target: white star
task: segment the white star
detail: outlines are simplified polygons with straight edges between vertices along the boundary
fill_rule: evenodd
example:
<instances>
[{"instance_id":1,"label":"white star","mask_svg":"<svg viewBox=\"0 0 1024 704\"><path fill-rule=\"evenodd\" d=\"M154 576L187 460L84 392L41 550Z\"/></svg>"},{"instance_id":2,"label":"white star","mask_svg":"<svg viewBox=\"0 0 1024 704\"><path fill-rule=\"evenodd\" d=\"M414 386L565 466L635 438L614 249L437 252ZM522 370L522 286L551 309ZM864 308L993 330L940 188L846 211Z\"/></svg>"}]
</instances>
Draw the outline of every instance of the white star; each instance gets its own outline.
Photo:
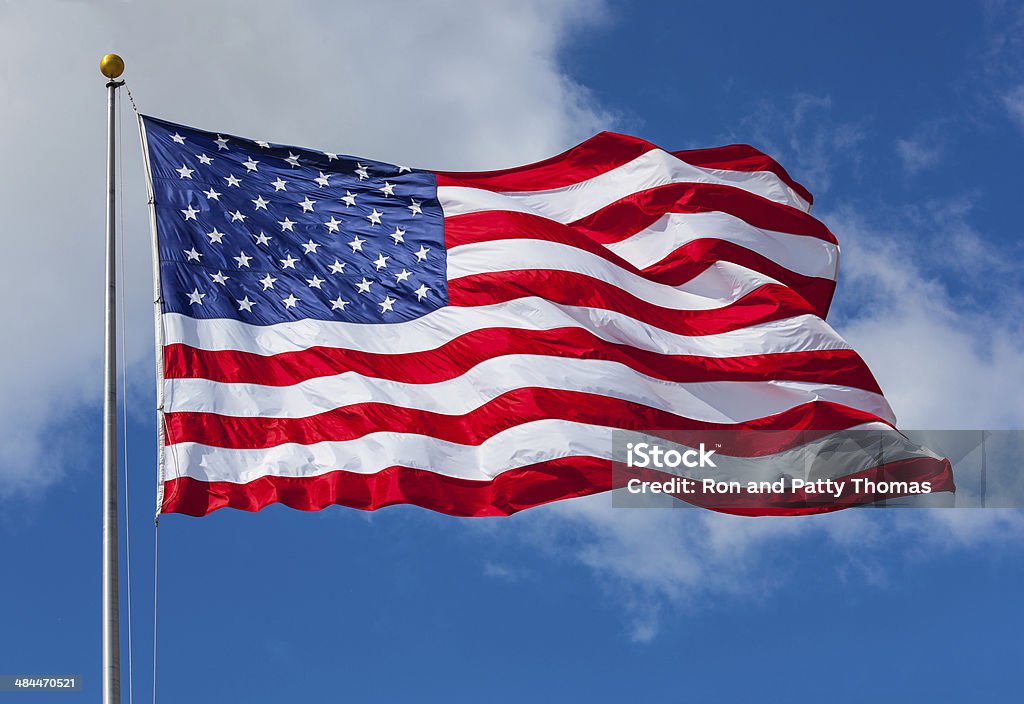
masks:
<instances>
[{"instance_id":1,"label":"white star","mask_svg":"<svg viewBox=\"0 0 1024 704\"><path fill-rule=\"evenodd\" d=\"M400 174L404 172L410 172L411 174L411 170L408 166L398 166L398 174Z\"/></svg>"},{"instance_id":2,"label":"white star","mask_svg":"<svg viewBox=\"0 0 1024 704\"><path fill-rule=\"evenodd\" d=\"M205 154L196 155L196 157L202 165L210 165L213 161L211 157Z\"/></svg>"},{"instance_id":3,"label":"white star","mask_svg":"<svg viewBox=\"0 0 1024 704\"><path fill-rule=\"evenodd\" d=\"M345 267L345 263L340 263L337 258L334 263L329 266L332 274L342 273Z\"/></svg>"},{"instance_id":4,"label":"white star","mask_svg":"<svg viewBox=\"0 0 1024 704\"><path fill-rule=\"evenodd\" d=\"M316 243L311 239L307 243L300 245L304 248L304 253L309 254L315 254L317 249L320 245Z\"/></svg>"},{"instance_id":5,"label":"white star","mask_svg":"<svg viewBox=\"0 0 1024 704\"><path fill-rule=\"evenodd\" d=\"M208 199L219 200L219 196L223 194L216 191L211 187L209 190L204 192L204 194Z\"/></svg>"},{"instance_id":6,"label":"white star","mask_svg":"<svg viewBox=\"0 0 1024 704\"><path fill-rule=\"evenodd\" d=\"M426 260L429 249L421 245L420 249L414 253L418 261L424 261Z\"/></svg>"},{"instance_id":7,"label":"white star","mask_svg":"<svg viewBox=\"0 0 1024 704\"><path fill-rule=\"evenodd\" d=\"M200 261L201 255L194 247L189 250L184 250L184 253L187 257L187 261Z\"/></svg>"},{"instance_id":8,"label":"white star","mask_svg":"<svg viewBox=\"0 0 1024 704\"><path fill-rule=\"evenodd\" d=\"M369 281L364 277L356 286L360 293L368 293L373 282Z\"/></svg>"},{"instance_id":9,"label":"white star","mask_svg":"<svg viewBox=\"0 0 1024 704\"><path fill-rule=\"evenodd\" d=\"M248 300L247 296L240 300L235 299L239 306L239 311L245 311L250 312L255 304L255 302Z\"/></svg>"},{"instance_id":10,"label":"white star","mask_svg":"<svg viewBox=\"0 0 1024 704\"><path fill-rule=\"evenodd\" d=\"M386 267L386 263L389 258L381 253L373 263L378 271Z\"/></svg>"},{"instance_id":11,"label":"white star","mask_svg":"<svg viewBox=\"0 0 1024 704\"><path fill-rule=\"evenodd\" d=\"M238 187L240 184L240 180L232 174L224 178L227 182L229 187Z\"/></svg>"},{"instance_id":12,"label":"white star","mask_svg":"<svg viewBox=\"0 0 1024 704\"><path fill-rule=\"evenodd\" d=\"M275 191L286 190L285 186L287 182L279 178L271 183L274 187Z\"/></svg>"},{"instance_id":13,"label":"white star","mask_svg":"<svg viewBox=\"0 0 1024 704\"><path fill-rule=\"evenodd\" d=\"M249 267L249 262L252 258L244 253L244 251L241 251L239 256L233 257L236 261L239 267Z\"/></svg>"},{"instance_id":14,"label":"white star","mask_svg":"<svg viewBox=\"0 0 1024 704\"><path fill-rule=\"evenodd\" d=\"M256 144L260 147L265 149L270 147L269 143L263 140L256 140Z\"/></svg>"},{"instance_id":15,"label":"white star","mask_svg":"<svg viewBox=\"0 0 1024 704\"><path fill-rule=\"evenodd\" d=\"M279 279L272 277L269 273L262 279L257 280L263 285L263 291L273 288L273 284Z\"/></svg>"},{"instance_id":16,"label":"white star","mask_svg":"<svg viewBox=\"0 0 1024 704\"><path fill-rule=\"evenodd\" d=\"M410 277L412 273L403 268L403 270L396 275L396 280L399 284L403 282Z\"/></svg>"},{"instance_id":17,"label":"white star","mask_svg":"<svg viewBox=\"0 0 1024 704\"><path fill-rule=\"evenodd\" d=\"M218 151L223 150L227 150L227 144L228 140L220 135L218 134L217 138L214 140L217 145Z\"/></svg>"},{"instance_id":18,"label":"white star","mask_svg":"<svg viewBox=\"0 0 1024 704\"><path fill-rule=\"evenodd\" d=\"M325 156L327 156L328 160L331 161L335 160L338 158L336 153L324 152Z\"/></svg>"},{"instance_id":19,"label":"white star","mask_svg":"<svg viewBox=\"0 0 1024 704\"><path fill-rule=\"evenodd\" d=\"M346 191L346 195L341 199L346 205L348 207L355 205L356 195L351 193L350 191Z\"/></svg>"},{"instance_id":20,"label":"white star","mask_svg":"<svg viewBox=\"0 0 1024 704\"><path fill-rule=\"evenodd\" d=\"M283 221L279 221L279 225L280 225L283 231L293 231L293 226L295 223L286 217Z\"/></svg>"},{"instance_id":21,"label":"white star","mask_svg":"<svg viewBox=\"0 0 1024 704\"><path fill-rule=\"evenodd\" d=\"M223 237L224 237L224 233L220 233L215 227L210 233L207 233L207 235L210 239L211 244L215 243L220 244Z\"/></svg>"},{"instance_id":22,"label":"white star","mask_svg":"<svg viewBox=\"0 0 1024 704\"><path fill-rule=\"evenodd\" d=\"M380 218L383 213L379 212L374 208L371 213L367 216L371 224L377 225L380 224Z\"/></svg>"},{"instance_id":23,"label":"white star","mask_svg":"<svg viewBox=\"0 0 1024 704\"><path fill-rule=\"evenodd\" d=\"M337 310L339 309L343 311L348 302L343 300L340 296L331 302L332 310Z\"/></svg>"},{"instance_id":24,"label":"white star","mask_svg":"<svg viewBox=\"0 0 1024 704\"><path fill-rule=\"evenodd\" d=\"M289 152L289 156L284 160L294 167L298 166L298 162L299 156Z\"/></svg>"},{"instance_id":25,"label":"white star","mask_svg":"<svg viewBox=\"0 0 1024 704\"><path fill-rule=\"evenodd\" d=\"M357 235L348 245L353 248L353 252L362 250L362 245L364 244L365 240L360 239Z\"/></svg>"},{"instance_id":26,"label":"white star","mask_svg":"<svg viewBox=\"0 0 1024 704\"><path fill-rule=\"evenodd\" d=\"M394 185L388 182L385 182L384 186L380 189L386 197L389 196L394 195Z\"/></svg>"},{"instance_id":27,"label":"white star","mask_svg":"<svg viewBox=\"0 0 1024 704\"><path fill-rule=\"evenodd\" d=\"M282 268L295 268L295 264L298 260L295 258L293 258L289 253L286 258L281 260Z\"/></svg>"},{"instance_id":28,"label":"white star","mask_svg":"<svg viewBox=\"0 0 1024 704\"><path fill-rule=\"evenodd\" d=\"M321 170L318 177L313 180L322 187L327 187L329 184L329 177L325 175Z\"/></svg>"},{"instance_id":29,"label":"white star","mask_svg":"<svg viewBox=\"0 0 1024 704\"><path fill-rule=\"evenodd\" d=\"M416 294L418 301L422 301L426 296L429 292L429 290L425 285L421 285L414 293Z\"/></svg>"},{"instance_id":30,"label":"white star","mask_svg":"<svg viewBox=\"0 0 1024 704\"><path fill-rule=\"evenodd\" d=\"M325 281L314 275L313 279L307 279L307 283L309 287L314 288L321 289L321 284Z\"/></svg>"},{"instance_id":31,"label":"white star","mask_svg":"<svg viewBox=\"0 0 1024 704\"><path fill-rule=\"evenodd\" d=\"M392 311L393 309L393 305L396 301L396 299L392 299L390 296L386 296L384 300L379 304L382 309L382 313Z\"/></svg>"},{"instance_id":32,"label":"white star","mask_svg":"<svg viewBox=\"0 0 1024 704\"><path fill-rule=\"evenodd\" d=\"M395 232L388 236L394 240L396 245L404 241L404 235L406 231L400 228L396 227Z\"/></svg>"},{"instance_id":33,"label":"white star","mask_svg":"<svg viewBox=\"0 0 1024 704\"><path fill-rule=\"evenodd\" d=\"M361 163L357 163L357 167L354 172L358 175L360 180L368 179L368 174L367 167Z\"/></svg>"},{"instance_id":34,"label":"white star","mask_svg":"<svg viewBox=\"0 0 1024 704\"><path fill-rule=\"evenodd\" d=\"M240 221L244 222L247 216L241 213L240 210L237 210L232 213L229 213L232 222Z\"/></svg>"},{"instance_id":35,"label":"white star","mask_svg":"<svg viewBox=\"0 0 1024 704\"><path fill-rule=\"evenodd\" d=\"M261 195L258 195L257 199L251 201L255 206L255 210L266 209L270 201L263 199Z\"/></svg>"},{"instance_id":36,"label":"white star","mask_svg":"<svg viewBox=\"0 0 1024 704\"><path fill-rule=\"evenodd\" d=\"M211 279L216 283L223 285L225 285L227 280L230 278L222 273L222 271L219 271L215 274L211 274Z\"/></svg>"},{"instance_id":37,"label":"white star","mask_svg":"<svg viewBox=\"0 0 1024 704\"><path fill-rule=\"evenodd\" d=\"M304 212L313 212L313 206L317 201L310 200L307 195L304 200L297 204L302 208Z\"/></svg>"},{"instance_id":38,"label":"white star","mask_svg":"<svg viewBox=\"0 0 1024 704\"><path fill-rule=\"evenodd\" d=\"M206 294L199 292L196 287L192 293L188 294L189 298L190 305L198 304L202 305L202 298L204 298Z\"/></svg>"},{"instance_id":39,"label":"white star","mask_svg":"<svg viewBox=\"0 0 1024 704\"><path fill-rule=\"evenodd\" d=\"M286 308L294 308L299 300L302 300L295 297L294 294L290 294L289 297L282 299L282 302L285 304Z\"/></svg>"},{"instance_id":40,"label":"white star","mask_svg":"<svg viewBox=\"0 0 1024 704\"><path fill-rule=\"evenodd\" d=\"M196 220L196 216L199 211L195 209L194 210L190 204L188 208L180 211L183 214L186 221L191 220Z\"/></svg>"},{"instance_id":41,"label":"white star","mask_svg":"<svg viewBox=\"0 0 1024 704\"><path fill-rule=\"evenodd\" d=\"M247 171L251 171L255 172L258 171L257 164L260 162L253 160L250 156L243 164Z\"/></svg>"},{"instance_id":42,"label":"white star","mask_svg":"<svg viewBox=\"0 0 1024 704\"><path fill-rule=\"evenodd\" d=\"M187 167L184 163L181 168L176 170L179 174L179 179L187 178L191 179L194 172L194 170Z\"/></svg>"},{"instance_id":43,"label":"white star","mask_svg":"<svg viewBox=\"0 0 1024 704\"><path fill-rule=\"evenodd\" d=\"M176 132L171 138L175 142L184 146L185 140L181 135Z\"/></svg>"},{"instance_id":44,"label":"white star","mask_svg":"<svg viewBox=\"0 0 1024 704\"><path fill-rule=\"evenodd\" d=\"M411 203L408 207L411 211L414 216L422 213L421 202L411 198Z\"/></svg>"},{"instance_id":45,"label":"white star","mask_svg":"<svg viewBox=\"0 0 1024 704\"><path fill-rule=\"evenodd\" d=\"M324 224L330 232L338 232L340 223L342 222L333 217Z\"/></svg>"},{"instance_id":46,"label":"white star","mask_svg":"<svg viewBox=\"0 0 1024 704\"><path fill-rule=\"evenodd\" d=\"M265 233L261 231L260 234L255 237L257 245L258 244L266 245L269 244L271 238L265 235Z\"/></svg>"}]
</instances>

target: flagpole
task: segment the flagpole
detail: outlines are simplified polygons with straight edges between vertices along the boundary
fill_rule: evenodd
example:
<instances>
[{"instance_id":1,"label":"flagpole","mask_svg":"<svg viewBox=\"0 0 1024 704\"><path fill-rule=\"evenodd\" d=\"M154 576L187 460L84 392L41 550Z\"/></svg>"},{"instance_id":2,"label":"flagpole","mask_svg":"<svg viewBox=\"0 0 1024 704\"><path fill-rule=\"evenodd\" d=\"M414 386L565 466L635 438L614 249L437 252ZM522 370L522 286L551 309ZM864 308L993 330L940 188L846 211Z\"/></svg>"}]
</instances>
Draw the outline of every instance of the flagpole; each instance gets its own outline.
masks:
<instances>
[{"instance_id":1,"label":"flagpole","mask_svg":"<svg viewBox=\"0 0 1024 704\"><path fill-rule=\"evenodd\" d=\"M115 160L116 90L125 82L116 80L124 70L124 61L114 53L103 56L100 64L101 72L108 80L106 84L108 94L107 195L105 250L106 256L105 272L106 284L104 338L103 472L103 493L102 543L103 559L102 582L102 634L103 704L120 704L119 618L118 569L118 502L116 428L117 414L115 324L116 303L115 254Z\"/></svg>"}]
</instances>

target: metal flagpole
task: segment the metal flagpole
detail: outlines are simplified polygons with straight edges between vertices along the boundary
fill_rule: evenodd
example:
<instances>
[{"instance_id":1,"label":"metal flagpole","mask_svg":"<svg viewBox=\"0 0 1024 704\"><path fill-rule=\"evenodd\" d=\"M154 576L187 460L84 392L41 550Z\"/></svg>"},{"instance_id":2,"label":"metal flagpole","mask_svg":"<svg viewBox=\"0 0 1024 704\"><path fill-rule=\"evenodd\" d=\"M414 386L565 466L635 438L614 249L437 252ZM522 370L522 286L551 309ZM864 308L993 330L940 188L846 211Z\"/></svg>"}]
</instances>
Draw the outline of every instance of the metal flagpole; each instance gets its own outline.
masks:
<instances>
[{"instance_id":1,"label":"metal flagpole","mask_svg":"<svg viewBox=\"0 0 1024 704\"><path fill-rule=\"evenodd\" d=\"M107 78L108 104L107 201L106 221L105 268L106 284L104 338L103 473L103 498L102 541L103 558L102 581L102 630L103 704L120 704L118 557L118 502L116 428L117 414L115 324L116 303L115 254L115 158L116 90L125 82L116 80L124 71L124 62L117 54L107 54L100 62L101 73Z\"/></svg>"}]
</instances>

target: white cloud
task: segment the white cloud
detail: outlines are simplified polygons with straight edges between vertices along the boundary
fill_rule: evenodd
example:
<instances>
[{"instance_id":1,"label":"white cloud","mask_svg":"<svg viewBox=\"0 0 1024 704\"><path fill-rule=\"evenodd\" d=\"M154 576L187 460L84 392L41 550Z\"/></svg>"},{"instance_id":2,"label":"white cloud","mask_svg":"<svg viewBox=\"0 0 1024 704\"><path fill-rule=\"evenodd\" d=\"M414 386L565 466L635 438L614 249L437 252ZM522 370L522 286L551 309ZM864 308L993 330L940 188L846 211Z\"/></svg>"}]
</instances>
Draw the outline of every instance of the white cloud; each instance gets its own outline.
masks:
<instances>
[{"instance_id":1,"label":"white cloud","mask_svg":"<svg viewBox=\"0 0 1024 704\"><path fill-rule=\"evenodd\" d=\"M1024 7L1019 3L985 2L984 7L986 50L983 55L978 69L971 77L976 99L986 112L992 110L1005 113L1019 128L1024 129L1024 84L1020 81L1024 72Z\"/></svg>"},{"instance_id":2,"label":"white cloud","mask_svg":"<svg viewBox=\"0 0 1024 704\"><path fill-rule=\"evenodd\" d=\"M833 324L866 360L889 399L903 428L1024 428L1024 406L1007 390L1011 380L1024 379L1024 328L1006 312L1020 307L1020 288L1012 272L999 272L1008 262L977 242L979 235L965 226L963 216L937 207L928 210L933 216L921 221L913 211L905 218L886 212L887 226L875 227L848 206L824 217L843 245L842 277ZM981 301L953 291L944 283L947 276L969 290L972 282L988 296Z\"/></svg>"},{"instance_id":3,"label":"white cloud","mask_svg":"<svg viewBox=\"0 0 1024 704\"><path fill-rule=\"evenodd\" d=\"M547 157L602 128L607 121L584 90L560 71L558 54L570 37L602 17L601 4L586 0L416 3L317 2L295 3L184 0L172 3L0 3L0 87L6 100L0 126L7 139L2 187L8 206L2 236L6 262L5 350L0 360L0 425L8 429L0 439L0 495L48 484L60 475L63 464L52 450L84 428L97 434L101 376L104 139L105 97L97 60L112 49L126 57L126 77L142 111L201 127L434 168L494 168ZM135 124L125 122L124 198L129 356L137 369L136 410L152 403L152 318L148 224ZM70 454L79 464L99 463L97 442L82 445L96 457Z\"/></svg>"},{"instance_id":4,"label":"white cloud","mask_svg":"<svg viewBox=\"0 0 1024 704\"><path fill-rule=\"evenodd\" d=\"M942 144L935 140L933 136L917 136L913 137L898 139L895 145L896 152L902 163L904 170L911 174L915 174L938 164L943 155L944 148Z\"/></svg>"},{"instance_id":5,"label":"white cloud","mask_svg":"<svg viewBox=\"0 0 1024 704\"><path fill-rule=\"evenodd\" d=\"M490 561L484 562L483 571L484 576L501 581L512 582L516 582L526 578L530 574L527 570L521 567L505 563L501 563Z\"/></svg>"},{"instance_id":6,"label":"white cloud","mask_svg":"<svg viewBox=\"0 0 1024 704\"><path fill-rule=\"evenodd\" d=\"M862 509L809 517L748 518L718 514L697 509L656 509L612 508L608 494L550 504L530 511L535 515L503 533L506 540L529 541L559 562L571 561L589 570L610 601L620 608L628 639L642 644L652 641L675 614L685 615L700 610L730 609L734 604L770 602L777 592L795 585L799 569L806 569L805 554L815 554L820 561L814 566L824 580L834 579L855 589L887 588L890 584L889 564L950 558L959 552L983 549L994 555L1004 546L1018 546L1024 535L1024 513L1017 509Z\"/></svg>"},{"instance_id":7,"label":"white cloud","mask_svg":"<svg viewBox=\"0 0 1024 704\"><path fill-rule=\"evenodd\" d=\"M1024 84L1020 84L1006 92L1002 97L1002 102L1010 117L1021 129L1024 129Z\"/></svg>"},{"instance_id":8,"label":"white cloud","mask_svg":"<svg viewBox=\"0 0 1024 704\"><path fill-rule=\"evenodd\" d=\"M812 192L820 196L828 191L840 165L855 171L860 160L859 147L866 136L864 124L859 121L843 121L832 118L832 97L797 93L782 105L769 101L760 101L746 118L741 121L739 130L728 133L722 141L747 142L767 152L782 162L799 182L813 185Z\"/></svg>"}]
</instances>

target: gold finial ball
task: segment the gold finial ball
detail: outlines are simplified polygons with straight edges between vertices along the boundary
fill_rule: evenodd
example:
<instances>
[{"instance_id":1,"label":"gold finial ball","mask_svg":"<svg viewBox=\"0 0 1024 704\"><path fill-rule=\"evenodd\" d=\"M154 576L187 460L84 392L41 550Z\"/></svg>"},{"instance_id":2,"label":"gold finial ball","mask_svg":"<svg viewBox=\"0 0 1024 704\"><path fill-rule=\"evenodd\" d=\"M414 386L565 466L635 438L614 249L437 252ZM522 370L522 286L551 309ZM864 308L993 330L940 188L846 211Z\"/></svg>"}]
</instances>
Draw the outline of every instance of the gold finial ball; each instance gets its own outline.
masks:
<instances>
[{"instance_id":1,"label":"gold finial ball","mask_svg":"<svg viewBox=\"0 0 1024 704\"><path fill-rule=\"evenodd\" d=\"M113 80L119 77L124 72L124 61L119 55L111 53L106 55L101 59L100 64L101 73L109 79Z\"/></svg>"}]
</instances>

